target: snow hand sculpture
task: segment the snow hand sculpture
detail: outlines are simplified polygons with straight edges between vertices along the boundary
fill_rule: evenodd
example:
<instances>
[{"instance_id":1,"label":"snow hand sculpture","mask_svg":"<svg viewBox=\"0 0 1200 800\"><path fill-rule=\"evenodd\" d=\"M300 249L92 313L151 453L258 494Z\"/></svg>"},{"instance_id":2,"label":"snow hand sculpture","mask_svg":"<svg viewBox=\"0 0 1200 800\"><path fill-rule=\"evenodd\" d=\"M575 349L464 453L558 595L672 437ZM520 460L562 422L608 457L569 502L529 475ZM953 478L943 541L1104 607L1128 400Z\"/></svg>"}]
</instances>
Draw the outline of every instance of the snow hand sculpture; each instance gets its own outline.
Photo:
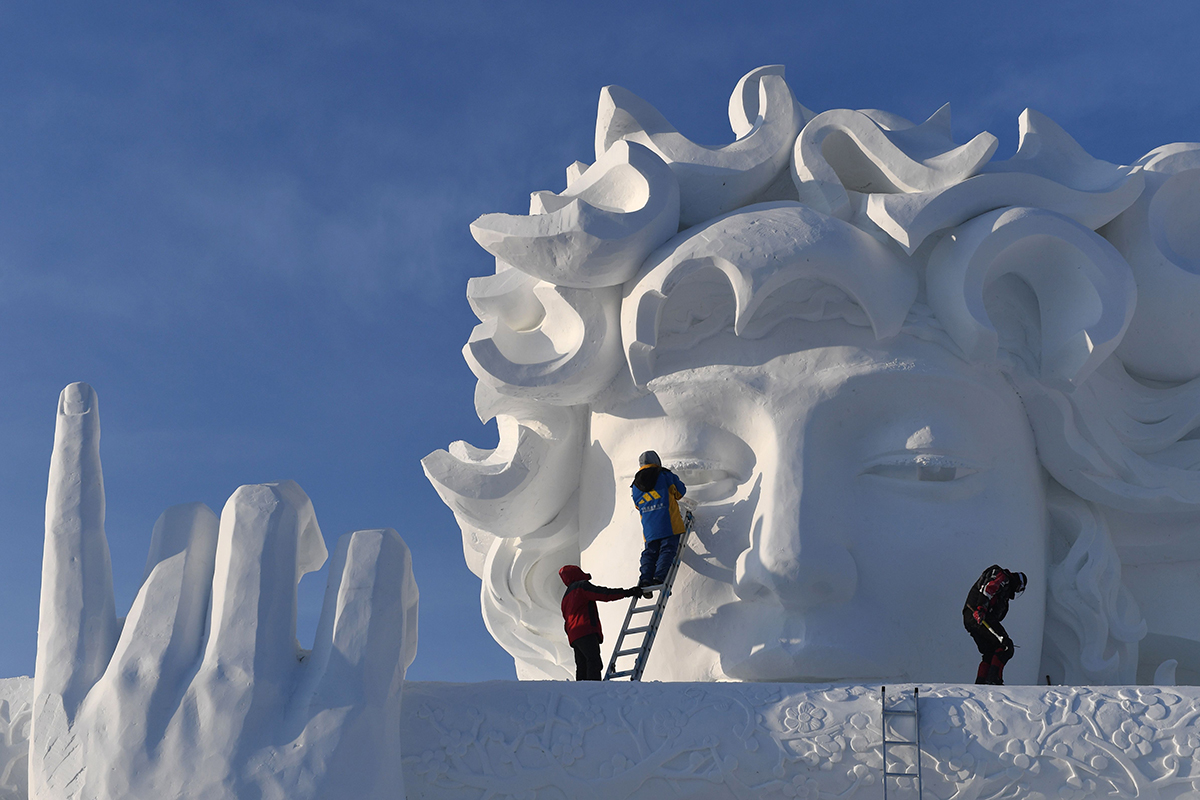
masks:
<instances>
[{"instance_id":1,"label":"snow hand sculpture","mask_svg":"<svg viewBox=\"0 0 1200 800\"><path fill-rule=\"evenodd\" d=\"M301 651L295 638L297 580L325 562L326 550L309 497L292 481L239 488L227 502L220 519L204 504L177 505L164 513L155 525L143 584L124 623L116 618L104 518L97 397L90 385L69 385L60 397L49 484L30 764L30 798L55 799L216 798L374 798L404 796L398 743L401 684L415 655L418 594L407 546L393 529L349 533L338 542L313 651Z\"/></svg>"}]
</instances>

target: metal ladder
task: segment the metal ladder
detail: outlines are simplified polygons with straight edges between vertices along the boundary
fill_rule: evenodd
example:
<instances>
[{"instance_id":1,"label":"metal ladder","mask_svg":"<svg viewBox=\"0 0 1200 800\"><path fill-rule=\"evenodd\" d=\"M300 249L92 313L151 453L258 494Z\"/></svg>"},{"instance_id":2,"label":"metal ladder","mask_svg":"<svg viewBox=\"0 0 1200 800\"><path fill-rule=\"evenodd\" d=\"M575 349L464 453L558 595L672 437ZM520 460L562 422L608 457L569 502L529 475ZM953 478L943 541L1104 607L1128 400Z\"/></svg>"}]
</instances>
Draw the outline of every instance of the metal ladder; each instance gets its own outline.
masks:
<instances>
[{"instance_id":1,"label":"metal ladder","mask_svg":"<svg viewBox=\"0 0 1200 800\"><path fill-rule=\"evenodd\" d=\"M885 686L881 686L881 715L883 792L884 800L888 799L888 787L889 779L915 779L915 790L918 800L922 799L919 705L919 688L914 686L912 692L912 709L894 707L888 708ZM888 769L888 745L915 748L914 760L916 765L916 772L894 771ZM914 733L912 739L889 739L888 722L889 717L912 717Z\"/></svg>"},{"instance_id":2,"label":"metal ladder","mask_svg":"<svg viewBox=\"0 0 1200 800\"><path fill-rule=\"evenodd\" d=\"M687 540L694 526L694 517L691 509L684 509L685 530L680 536L679 547L671 567L654 602L640 605L641 595L633 596L604 675L604 681L628 677L630 681L640 681L643 673L669 597L678 569L687 546ZM618 659L632 657L637 657L632 668L621 670L617 668ZM634 617L650 613L649 621L644 625L630 627ZM625 644L626 637L642 634L641 643L626 649Z\"/></svg>"}]
</instances>

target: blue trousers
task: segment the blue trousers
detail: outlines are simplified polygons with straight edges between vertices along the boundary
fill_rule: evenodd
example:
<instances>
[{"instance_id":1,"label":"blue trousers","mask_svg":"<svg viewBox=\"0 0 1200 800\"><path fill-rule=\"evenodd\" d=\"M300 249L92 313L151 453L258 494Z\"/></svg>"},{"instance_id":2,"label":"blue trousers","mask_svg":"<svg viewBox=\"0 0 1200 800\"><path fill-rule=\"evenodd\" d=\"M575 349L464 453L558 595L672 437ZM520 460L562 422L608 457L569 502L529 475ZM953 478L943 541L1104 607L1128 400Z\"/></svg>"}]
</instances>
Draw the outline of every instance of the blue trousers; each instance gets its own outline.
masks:
<instances>
[{"instance_id":1,"label":"blue trousers","mask_svg":"<svg viewBox=\"0 0 1200 800\"><path fill-rule=\"evenodd\" d=\"M646 541L640 562L640 574L639 585L649 585L660 584L664 582L675 558L679 545L680 538L677 534L663 538Z\"/></svg>"}]
</instances>

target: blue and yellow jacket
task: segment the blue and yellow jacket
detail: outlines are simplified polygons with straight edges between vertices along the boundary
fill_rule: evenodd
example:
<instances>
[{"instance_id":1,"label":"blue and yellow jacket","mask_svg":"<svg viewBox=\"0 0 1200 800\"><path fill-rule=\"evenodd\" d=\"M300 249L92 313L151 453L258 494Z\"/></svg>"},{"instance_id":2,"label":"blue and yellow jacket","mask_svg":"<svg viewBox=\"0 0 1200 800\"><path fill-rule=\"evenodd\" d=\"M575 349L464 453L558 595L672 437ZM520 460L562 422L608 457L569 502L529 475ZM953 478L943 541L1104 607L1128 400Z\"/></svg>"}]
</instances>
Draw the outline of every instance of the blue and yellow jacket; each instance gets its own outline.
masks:
<instances>
[{"instance_id":1,"label":"blue and yellow jacket","mask_svg":"<svg viewBox=\"0 0 1200 800\"><path fill-rule=\"evenodd\" d=\"M683 518L678 505L678 499L686 494L686 485L670 470L654 465L647 465L639 470L631 485L633 501L641 516L644 538L646 542L684 533L685 528Z\"/></svg>"}]
</instances>

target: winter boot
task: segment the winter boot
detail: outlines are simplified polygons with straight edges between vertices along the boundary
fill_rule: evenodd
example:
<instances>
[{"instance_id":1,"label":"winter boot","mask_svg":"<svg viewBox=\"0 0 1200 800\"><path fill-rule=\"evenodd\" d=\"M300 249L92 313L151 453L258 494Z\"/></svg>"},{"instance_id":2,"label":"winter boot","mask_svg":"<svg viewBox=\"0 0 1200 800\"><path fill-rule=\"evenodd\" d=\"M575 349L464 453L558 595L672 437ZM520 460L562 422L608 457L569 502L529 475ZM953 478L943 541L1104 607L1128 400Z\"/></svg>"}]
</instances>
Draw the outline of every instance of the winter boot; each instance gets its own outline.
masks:
<instances>
[{"instance_id":1,"label":"winter boot","mask_svg":"<svg viewBox=\"0 0 1200 800\"><path fill-rule=\"evenodd\" d=\"M1004 685L1003 678L1004 661L997 655L992 658L988 671L986 683L990 685L995 685L1000 686Z\"/></svg>"}]
</instances>

